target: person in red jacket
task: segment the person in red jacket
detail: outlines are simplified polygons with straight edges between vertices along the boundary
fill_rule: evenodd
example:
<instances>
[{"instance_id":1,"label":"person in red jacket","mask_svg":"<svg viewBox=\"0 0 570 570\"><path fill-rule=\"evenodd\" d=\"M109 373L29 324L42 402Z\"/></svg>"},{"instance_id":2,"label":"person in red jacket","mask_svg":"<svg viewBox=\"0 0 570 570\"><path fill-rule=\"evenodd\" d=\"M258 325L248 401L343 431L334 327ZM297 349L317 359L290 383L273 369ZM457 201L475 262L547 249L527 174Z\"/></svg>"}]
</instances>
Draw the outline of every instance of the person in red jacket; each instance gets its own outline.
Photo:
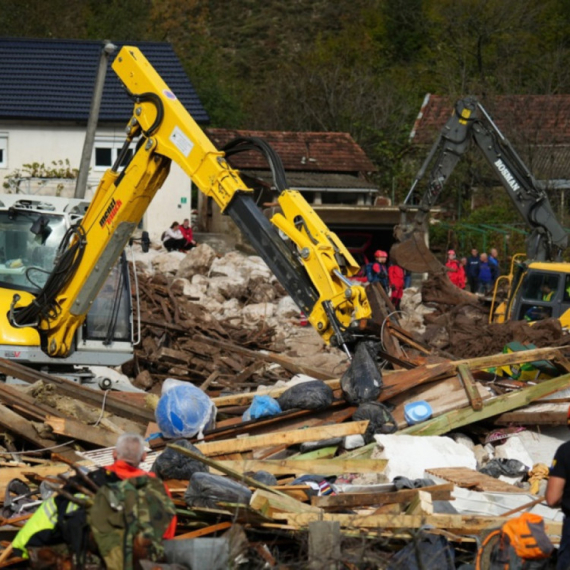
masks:
<instances>
[{"instance_id":1,"label":"person in red jacket","mask_svg":"<svg viewBox=\"0 0 570 570\"><path fill-rule=\"evenodd\" d=\"M389 287L390 288L391 300L396 310L399 310L400 303L403 296L405 276L403 268L395 264L391 264L388 269Z\"/></svg>"},{"instance_id":2,"label":"person in red jacket","mask_svg":"<svg viewBox=\"0 0 570 570\"><path fill-rule=\"evenodd\" d=\"M190 225L190 219L184 219L183 224L179 228L185 240L187 245L184 249L187 250L192 248L196 246L196 243L193 237L193 231Z\"/></svg>"},{"instance_id":3,"label":"person in red jacket","mask_svg":"<svg viewBox=\"0 0 570 570\"><path fill-rule=\"evenodd\" d=\"M140 435L131 433L124 433L119 436L116 446L113 452L114 464L104 467L105 477L109 477L113 474L121 480L142 476L156 477L155 473L142 470L138 466L146 459L146 455L144 440ZM171 539L174 537L177 523L177 518L175 515L163 536L164 539ZM164 484L165 492L171 498L171 494L169 488Z\"/></svg>"},{"instance_id":4,"label":"person in red jacket","mask_svg":"<svg viewBox=\"0 0 570 570\"><path fill-rule=\"evenodd\" d=\"M445 265L450 281L455 285L460 288L465 288L465 273L459 262L456 258L455 250L449 250L448 253L447 261Z\"/></svg>"}]
</instances>

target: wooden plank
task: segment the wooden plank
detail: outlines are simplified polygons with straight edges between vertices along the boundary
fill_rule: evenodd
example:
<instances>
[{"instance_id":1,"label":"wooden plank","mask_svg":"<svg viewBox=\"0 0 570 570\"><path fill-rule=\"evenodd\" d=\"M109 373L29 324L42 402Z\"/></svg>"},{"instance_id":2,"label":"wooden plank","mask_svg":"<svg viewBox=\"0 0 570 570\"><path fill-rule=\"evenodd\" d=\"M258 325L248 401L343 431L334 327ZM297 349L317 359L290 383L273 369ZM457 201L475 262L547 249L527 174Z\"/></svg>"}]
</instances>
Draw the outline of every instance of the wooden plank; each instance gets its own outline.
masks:
<instances>
[{"instance_id":1,"label":"wooden plank","mask_svg":"<svg viewBox=\"0 0 570 570\"><path fill-rule=\"evenodd\" d=\"M432 498L430 494L426 492L421 489L416 490L415 496L406 510L406 514L411 515L419 514L428 515L433 515L433 507Z\"/></svg>"},{"instance_id":2,"label":"wooden plank","mask_svg":"<svg viewBox=\"0 0 570 570\"><path fill-rule=\"evenodd\" d=\"M277 495L258 488L252 496L250 500L250 507L258 511L264 516L273 518L276 512L313 513L318 514L324 512L320 508L303 503L295 499L285 495Z\"/></svg>"},{"instance_id":3,"label":"wooden plank","mask_svg":"<svg viewBox=\"0 0 570 570\"><path fill-rule=\"evenodd\" d=\"M393 529L416 529L426 526L442 529L448 529L458 534L477 534L486 529L499 527L510 519L503 517L441 514L425 515L396 515L338 514L325 512L321 514L313 513L275 513L275 519L285 521L298 528L307 527L310 522L317 520L338 521L343 528ZM545 521L545 530L548 535L559 537L562 530L562 522Z\"/></svg>"},{"instance_id":4,"label":"wooden plank","mask_svg":"<svg viewBox=\"0 0 570 570\"><path fill-rule=\"evenodd\" d=\"M386 504L410 502L417 495L417 489L406 489L398 491L379 493L342 493L337 495L319 496L313 496L311 499L311 504L324 509L328 508L373 506ZM452 500L451 493L454 487L452 483L424 487L420 490L430 494L433 500Z\"/></svg>"},{"instance_id":5,"label":"wooden plank","mask_svg":"<svg viewBox=\"0 0 570 570\"><path fill-rule=\"evenodd\" d=\"M56 442L52 440L41 437L34 428L32 423L4 405L0 405L0 426L12 433L27 440L39 448L44 448L53 446Z\"/></svg>"},{"instance_id":6,"label":"wooden plank","mask_svg":"<svg viewBox=\"0 0 570 570\"><path fill-rule=\"evenodd\" d=\"M455 376L443 380L439 380L433 383L421 385L408 390L402 394L391 399L389 402L395 406L392 414L400 430L405 428L409 425L405 419L405 406L410 403L423 400L429 403L432 410L432 417L437 417L452 410L466 407L471 405L459 378ZM481 399L489 399L493 396L488 389L477 383L476 389L479 391Z\"/></svg>"},{"instance_id":7,"label":"wooden plank","mask_svg":"<svg viewBox=\"0 0 570 570\"><path fill-rule=\"evenodd\" d=\"M117 442L117 434L111 432L97 427L87 425L77 420L67 419L48 416L44 419L44 423L50 426L54 433L83 441L88 442L100 447L106 448L115 446Z\"/></svg>"},{"instance_id":8,"label":"wooden plank","mask_svg":"<svg viewBox=\"0 0 570 570\"><path fill-rule=\"evenodd\" d=\"M249 405L255 396L269 395L274 398L277 398L283 394L289 387L275 387L270 389L241 394L235 394L227 396L223 396L212 398L212 402L219 408L227 406L245 405ZM323 381L333 390L336 390L340 388L340 379L331 379Z\"/></svg>"},{"instance_id":9,"label":"wooden plank","mask_svg":"<svg viewBox=\"0 0 570 570\"><path fill-rule=\"evenodd\" d=\"M494 355L462 360L454 361L453 365L457 367L463 364L467 365L470 370L479 370L523 363L531 362L539 360L554 360L560 356L560 350L564 350L564 347L546 347L548 348L531 349L531 350Z\"/></svg>"},{"instance_id":10,"label":"wooden plank","mask_svg":"<svg viewBox=\"0 0 570 570\"><path fill-rule=\"evenodd\" d=\"M426 469L426 473L430 474L438 478L443 479L452 483L459 487L466 488L482 492L521 493L528 492L513 485L472 469L464 467L450 467L448 468L438 468Z\"/></svg>"},{"instance_id":11,"label":"wooden plank","mask_svg":"<svg viewBox=\"0 0 570 570\"><path fill-rule=\"evenodd\" d=\"M468 366L464 364L457 366L458 375L463 385L471 406L475 410L481 410L483 406L483 402L475 383L475 381Z\"/></svg>"},{"instance_id":12,"label":"wooden plank","mask_svg":"<svg viewBox=\"0 0 570 570\"><path fill-rule=\"evenodd\" d=\"M379 398L380 401L384 401L394 397L414 387L425 383L432 382L444 377L453 375L455 369L452 362L445 362L434 365L424 365L410 370L398 371L385 377L385 384Z\"/></svg>"},{"instance_id":13,"label":"wooden plank","mask_svg":"<svg viewBox=\"0 0 570 570\"><path fill-rule=\"evenodd\" d=\"M80 385L69 380L45 373L4 358L0 358L0 373L12 376L31 384L37 381L42 380L57 387L58 392L99 408L102 406L105 397L105 410L119 416L143 423L154 420L154 413L139 406L124 401L112 394L107 395L103 392L97 391Z\"/></svg>"},{"instance_id":14,"label":"wooden plank","mask_svg":"<svg viewBox=\"0 0 570 570\"><path fill-rule=\"evenodd\" d=\"M202 536L206 536L210 534L231 528L233 523L227 521L205 527L197 530L184 533L180 535L174 536L172 540L179 540L197 538Z\"/></svg>"},{"instance_id":15,"label":"wooden plank","mask_svg":"<svg viewBox=\"0 0 570 570\"><path fill-rule=\"evenodd\" d=\"M364 435L369 421L364 421L313 427L302 430L297 430L240 438L200 443L195 446L206 456L211 456L229 453L246 451L258 448L285 445L292 445L305 442L322 440L349 435Z\"/></svg>"},{"instance_id":16,"label":"wooden plank","mask_svg":"<svg viewBox=\"0 0 570 570\"><path fill-rule=\"evenodd\" d=\"M33 471L34 475L42 477L54 476L58 474L67 472L71 469L65 464L61 463L56 463L58 464L21 467L9 467L0 469L0 496L4 498L6 489L10 481L17 478L24 480L26 479L26 473L29 473Z\"/></svg>"},{"instance_id":17,"label":"wooden plank","mask_svg":"<svg viewBox=\"0 0 570 570\"><path fill-rule=\"evenodd\" d=\"M264 470L275 475L296 475L309 474L336 475L344 473L382 473L387 465L387 460L374 460L370 459L362 460L345 460L341 457L336 459L299 460L291 459L267 460L251 460L235 461L229 460L217 461L218 465L228 468L237 473Z\"/></svg>"},{"instance_id":18,"label":"wooden plank","mask_svg":"<svg viewBox=\"0 0 570 570\"><path fill-rule=\"evenodd\" d=\"M526 407L501 414L493 419L494 425L510 425L514 424L529 425L548 425L567 426L568 404L549 403L546 401L543 403L536 403Z\"/></svg>"},{"instance_id":19,"label":"wooden plank","mask_svg":"<svg viewBox=\"0 0 570 570\"><path fill-rule=\"evenodd\" d=\"M451 411L438 417L406 428L397 433L412 435L442 435L459 427L483 420L490 417L524 406L535 400L570 386L570 373L556 378L544 381L539 384L525 388L518 392L514 392L486 401L482 410L475 411L470 408Z\"/></svg>"}]
</instances>

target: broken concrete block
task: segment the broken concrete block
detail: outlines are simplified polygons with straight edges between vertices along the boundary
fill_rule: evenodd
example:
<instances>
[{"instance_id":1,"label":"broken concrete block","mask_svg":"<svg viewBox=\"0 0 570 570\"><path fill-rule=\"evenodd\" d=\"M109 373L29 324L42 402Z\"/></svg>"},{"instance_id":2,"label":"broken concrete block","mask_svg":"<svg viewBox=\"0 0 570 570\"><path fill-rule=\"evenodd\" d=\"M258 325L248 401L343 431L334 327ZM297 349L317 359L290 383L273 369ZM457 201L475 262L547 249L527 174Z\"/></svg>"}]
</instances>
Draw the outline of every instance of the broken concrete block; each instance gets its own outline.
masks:
<instances>
[{"instance_id":1,"label":"broken concrete block","mask_svg":"<svg viewBox=\"0 0 570 570\"><path fill-rule=\"evenodd\" d=\"M182 261L186 255L185 253L175 251L173 252L163 253L155 256L152 260L152 265L155 273L162 274L176 274L178 271Z\"/></svg>"}]
</instances>

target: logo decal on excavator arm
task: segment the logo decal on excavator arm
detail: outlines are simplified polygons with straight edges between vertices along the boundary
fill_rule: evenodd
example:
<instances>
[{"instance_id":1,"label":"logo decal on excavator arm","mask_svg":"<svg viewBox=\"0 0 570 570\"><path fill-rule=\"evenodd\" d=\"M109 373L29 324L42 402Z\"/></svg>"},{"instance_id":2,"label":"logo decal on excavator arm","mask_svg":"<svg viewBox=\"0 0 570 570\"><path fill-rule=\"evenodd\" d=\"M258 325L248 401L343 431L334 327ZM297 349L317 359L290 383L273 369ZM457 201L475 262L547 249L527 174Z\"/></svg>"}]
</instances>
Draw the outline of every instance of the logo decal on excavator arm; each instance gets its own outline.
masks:
<instances>
[{"instance_id":1,"label":"logo decal on excavator arm","mask_svg":"<svg viewBox=\"0 0 570 570\"><path fill-rule=\"evenodd\" d=\"M514 178L511 173L501 159L497 159L494 164L497 168L510 187L516 192L520 191L520 187Z\"/></svg>"},{"instance_id":2,"label":"logo decal on excavator arm","mask_svg":"<svg viewBox=\"0 0 570 570\"><path fill-rule=\"evenodd\" d=\"M113 197L110 203L105 212L99 221L100 227L102 228L106 225L110 224L116 215L116 214L122 205L122 202L119 200L116 201Z\"/></svg>"}]
</instances>

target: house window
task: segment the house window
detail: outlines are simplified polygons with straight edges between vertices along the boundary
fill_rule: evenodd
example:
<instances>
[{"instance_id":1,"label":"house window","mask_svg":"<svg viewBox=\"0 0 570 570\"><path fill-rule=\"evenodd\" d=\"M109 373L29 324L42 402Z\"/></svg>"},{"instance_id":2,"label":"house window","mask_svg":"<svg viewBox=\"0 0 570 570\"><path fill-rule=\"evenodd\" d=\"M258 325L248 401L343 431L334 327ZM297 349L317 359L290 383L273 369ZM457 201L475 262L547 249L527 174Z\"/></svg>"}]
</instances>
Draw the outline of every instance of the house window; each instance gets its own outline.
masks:
<instances>
[{"instance_id":1,"label":"house window","mask_svg":"<svg viewBox=\"0 0 570 570\"><path fill-rule=\"evenodd\" d=\"M7 159L7 151L8 135L6 134L0 133L0 168L7 168L8 164Z\"/></svg>"},{"instance_id":2,"label":"house window","mask_svg":"<svg viewBox=\"0 0 570 570\"><path fill-rule=\"evenodd\" d=\"M123 142L115 142L101 139L103 140L96 140L94 150L94 171L102 171L112 167L118 157L123 145ZM121 163L120 167L124 167L133 154L133 148L129 148L127 154Z\"/></svg>"}]
</instances>

